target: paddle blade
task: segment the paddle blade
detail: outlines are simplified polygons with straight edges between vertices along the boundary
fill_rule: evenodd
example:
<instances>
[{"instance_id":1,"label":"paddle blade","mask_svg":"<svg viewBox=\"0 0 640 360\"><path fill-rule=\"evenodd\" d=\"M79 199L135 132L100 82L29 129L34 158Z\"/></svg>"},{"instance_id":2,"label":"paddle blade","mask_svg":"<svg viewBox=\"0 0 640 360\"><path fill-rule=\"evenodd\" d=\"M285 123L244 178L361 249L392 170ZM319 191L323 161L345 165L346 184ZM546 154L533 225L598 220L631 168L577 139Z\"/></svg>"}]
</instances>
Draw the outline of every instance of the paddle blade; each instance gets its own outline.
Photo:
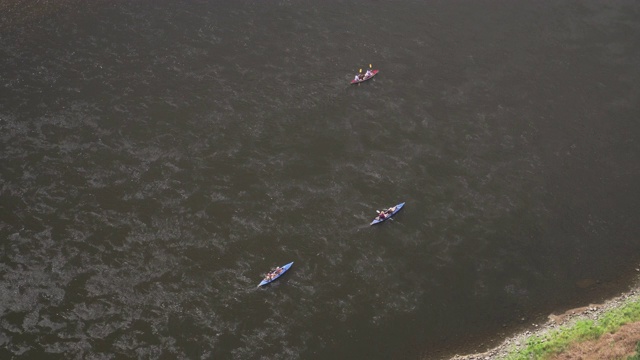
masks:
<instances>
[{"instance_id":1,"label":"paddle blade","mask_svg":"<svg viewBox=\"0 0 640 360\"><path fill-rule=\"evenodd\" d=\"M369 67L372 68L372 64L369 64Z\"/></svg>"},{"instance_id":2,"label":"paddle blade","mask_svg":"<svg viewBox=\"0 0 640 360\"><path fill-rule=\"evenodd\" d=\"M362 69L359 69L359 72L362 73Z\"/></svg>"}]
</instances>

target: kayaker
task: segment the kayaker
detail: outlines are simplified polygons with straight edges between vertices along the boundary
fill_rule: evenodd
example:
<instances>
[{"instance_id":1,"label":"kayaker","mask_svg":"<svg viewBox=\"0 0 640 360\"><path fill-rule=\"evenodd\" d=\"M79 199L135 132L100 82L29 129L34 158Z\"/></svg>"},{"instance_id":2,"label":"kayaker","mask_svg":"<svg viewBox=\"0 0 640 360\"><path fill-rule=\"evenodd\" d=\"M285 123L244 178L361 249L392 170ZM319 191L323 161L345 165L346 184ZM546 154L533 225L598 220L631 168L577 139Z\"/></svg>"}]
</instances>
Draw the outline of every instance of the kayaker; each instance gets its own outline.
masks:
<instances>
[{"instance_id":1,"label":"kayaker","mask_svg":"<svg viewBox=\"0 0 640 360\"><path fill-rule=\"evenodd\" d=\"M384 211L378 211L378 218L381 220L385 219L387 216L386 217L386 212Z\"/></svg>"},{"instance_id":2,"label":"kayaker","mask_svg":"<svg viewBox=\"0 0 640 360\"><path fill-rule=\"evenodd\" d=\"M370 71L372 70L367 70L365 74L365 77L371 76L374 74Z\"/></svg>"},{"instance_id":3,"label":"kayaker","mask_svg":"<svg viewBox=\"0 0 640 360\"><path fill-rule=\"evenodd\" d=\"M354 81L360 81L360 79L359 75L356 75L354 79Z\"/></svg>"},{"instance_id":4,"label":"kayaker","mask_svg":"<svg viewBox=\"0 0 640 360\"><path fill-rule=\"evenodd\" d=\"M280 267L276 267L271 270L267 276L270 280L275 278L278 274L279 274L284 270Z\"/></svg>"}]
</instances>

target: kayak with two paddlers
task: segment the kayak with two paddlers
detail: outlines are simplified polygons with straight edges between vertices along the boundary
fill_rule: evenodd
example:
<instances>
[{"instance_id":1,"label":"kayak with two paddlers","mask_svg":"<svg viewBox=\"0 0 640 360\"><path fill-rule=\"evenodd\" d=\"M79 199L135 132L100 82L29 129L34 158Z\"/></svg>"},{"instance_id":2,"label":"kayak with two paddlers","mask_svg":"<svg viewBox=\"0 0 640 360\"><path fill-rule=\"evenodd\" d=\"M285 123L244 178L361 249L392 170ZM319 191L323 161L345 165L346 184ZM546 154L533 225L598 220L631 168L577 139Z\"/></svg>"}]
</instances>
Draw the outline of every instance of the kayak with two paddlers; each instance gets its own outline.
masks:
<instances>
[{"instance_id":1,"label":"kayak with two paddlers","mask_svg":"<svg viewBox=\"0 0 640 360\"><path fill-rule=\"evenodd\" d=\"M356 75L354 79L351 82L351 84L358 84L362 82L366 81L374 77L379 71L379 70L375 69L377 70L368 70L363 74L361 73Z\"/></svg>"},{"instance_id":2,"label":"kayak with two paddlers","mask_svg":"<svg viewBox=\"0 0 640 360\"><path fill-rule=\"evenodd\" d=\"M266 285L272 282L281 276L292 267L293 262L291 262L287 264L280 267L277 267L273 269L267 273L264 279L259 283L258 287Z\"/></svg>"},{"instance_id":3,"label":"kayak with two paddlers","mask_svg":"<svg viewBox=\"0 0 640 360\"><path fill-rule=\"evenodd\" d=\"M393 216L399 211L402 209L405 204L405 202L398 204L386 210L382 211L377 210L378 214L373 220L370 224L371 225L377 224L385 221Z\"/></svg>"}]
</instances>

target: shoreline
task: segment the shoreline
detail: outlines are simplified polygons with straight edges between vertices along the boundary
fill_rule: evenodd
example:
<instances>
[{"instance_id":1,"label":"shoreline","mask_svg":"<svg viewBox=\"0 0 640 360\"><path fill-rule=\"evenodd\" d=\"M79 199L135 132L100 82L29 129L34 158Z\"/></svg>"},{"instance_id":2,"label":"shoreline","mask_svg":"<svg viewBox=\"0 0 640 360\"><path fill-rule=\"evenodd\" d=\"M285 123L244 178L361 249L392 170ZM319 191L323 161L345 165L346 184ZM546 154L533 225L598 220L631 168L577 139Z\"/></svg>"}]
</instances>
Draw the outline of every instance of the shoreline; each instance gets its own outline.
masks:
<instances>
[{"instance_id":1,"label":"shoreline","mask_svg":"<svg viewBox=\"0 0 640 360\"><path fill-rule=\"evenodd\" d=\"M579 320L585 320L589 319L594 320L598 319L603 313L621 306L630 300L640 300L640 276L636 275L626 291L599 304L595 304L591 303L585 306L570 309L560 314L550 313L543 324L532 324L526 327L526 329L518 331L507 337L497 345L483 352L464 354L456 354L447 358L449 360L493 360L502 359L515 349L523 348L526 344L529 338L536 336L540 336L547 333L573 324Z\"/></svg>"}]
</instances>

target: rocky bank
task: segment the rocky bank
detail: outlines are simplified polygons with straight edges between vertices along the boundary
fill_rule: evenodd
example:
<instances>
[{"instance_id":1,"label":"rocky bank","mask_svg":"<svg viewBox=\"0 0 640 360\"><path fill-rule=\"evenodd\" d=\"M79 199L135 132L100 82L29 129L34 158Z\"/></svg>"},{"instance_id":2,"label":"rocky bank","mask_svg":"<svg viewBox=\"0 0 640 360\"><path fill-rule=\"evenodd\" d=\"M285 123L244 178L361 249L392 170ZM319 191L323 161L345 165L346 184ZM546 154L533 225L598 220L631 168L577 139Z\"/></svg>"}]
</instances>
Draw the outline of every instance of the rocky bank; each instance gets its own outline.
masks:
<instances>
[{"instance_id":1,"label":"rocky bank","mask_svg":"<svg viewBox=\"0 0 640 360\"><path fill-rule=\"evenodd\" d=\"M543 324L534 324L527 330L516 334L506 339L499 345L485 352L465 355L455 355L449 360L495 360L504 358L512 349L522 347L526 344L528 339L533 336L539 336L563 326L567 326L581 319L589 319L596 320L606 311L619 307L630 300L636 300L640 299L640 285L636 280L636 285L630 290L612 299L608 300L602 304L594 304L569 310L559 315L552 314L548 316L548 321ZM568 359L586 359L593 358L586 354L576 354L575 358L570 355L557 358ZM631 354L634 352L635 342L640 341L639 337L632 344ZM638 322L631 328L640 328L640 322ZM591 346L595 350L598 346L597 342ZM598 341L609 341L604 336ZM594 355L594 358L602 359L601 355ZM618 341L619 345L622 346L622 342ZM610 349L612 345L606 345ZM584 348L579 351L585 352ZM636 334L636 332L631 332L631 334ZM620 349L625 351L629 349Z\"/></svg>"}]
</instances>

